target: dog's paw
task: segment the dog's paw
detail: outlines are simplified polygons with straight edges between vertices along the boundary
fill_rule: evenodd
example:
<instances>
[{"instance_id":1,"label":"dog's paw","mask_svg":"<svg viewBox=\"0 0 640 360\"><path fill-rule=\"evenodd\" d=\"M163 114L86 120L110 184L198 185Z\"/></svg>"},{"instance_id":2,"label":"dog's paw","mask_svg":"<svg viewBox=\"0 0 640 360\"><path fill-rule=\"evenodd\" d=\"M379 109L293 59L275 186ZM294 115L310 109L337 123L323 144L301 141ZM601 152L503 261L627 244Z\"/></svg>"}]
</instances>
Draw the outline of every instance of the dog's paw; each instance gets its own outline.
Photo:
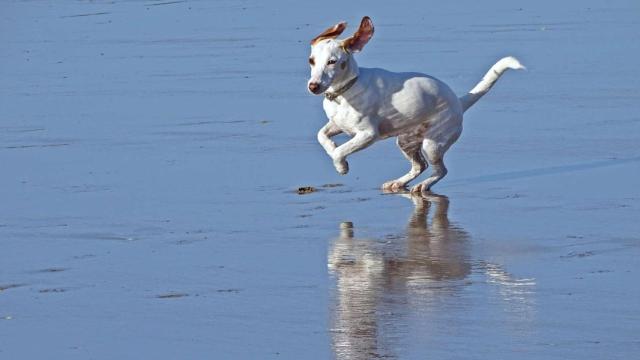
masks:
<instances>
[{"instance_id":1,"label":"dog's paw","mask_svg":"<svg viewBox=\"0 0 640 360\"><path fill-rule=\"evenodd\" d=\"M411 192L413 194L421 194L428 193L430 190L428 186L422 183L420 183L412 187Z\"/></svg>"},{"instance_id":2,"label":"dog's paw","mask_svg":"<svg viewBox=\"0 0 640 360\"><path fill-rule=\"evenodd\" d=\"M405 189L405 184L395 180L390 181L386 182L382 185L382 190L388 192L397 192Z\"/></svg>"},{"instance_id":3,"label":"dog's paw","mask_svg":"<svg viewBox=\"0 0 640 360\"><path fill-rule=\"evenodd\" d=\"M339 174L343 175L347 174L349 170L349 166L346 160L337 160L339 161L334 161L334 165L336 170Z\"/></svg>"}]
</instances>

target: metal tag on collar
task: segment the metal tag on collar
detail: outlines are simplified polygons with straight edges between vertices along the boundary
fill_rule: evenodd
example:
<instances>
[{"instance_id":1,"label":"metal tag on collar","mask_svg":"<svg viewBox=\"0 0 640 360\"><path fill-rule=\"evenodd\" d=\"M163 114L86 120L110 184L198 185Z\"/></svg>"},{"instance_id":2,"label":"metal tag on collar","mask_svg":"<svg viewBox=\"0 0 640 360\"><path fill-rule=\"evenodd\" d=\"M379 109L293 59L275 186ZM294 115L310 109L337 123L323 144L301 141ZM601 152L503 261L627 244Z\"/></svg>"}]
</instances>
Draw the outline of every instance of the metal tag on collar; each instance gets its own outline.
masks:
<instances>
[{"instance_id":1,"label":"metal tag on collar","mask_svg":"<svg viewBox=\"0 0 640 360\"><path fill-rule=\"evenodd\" d=\"M329 93L325 92L325 98L326 98L330 101L334 101L340 103L336 100L339 95L340 94L334 93Z\"/></svg>"}]
</instances>

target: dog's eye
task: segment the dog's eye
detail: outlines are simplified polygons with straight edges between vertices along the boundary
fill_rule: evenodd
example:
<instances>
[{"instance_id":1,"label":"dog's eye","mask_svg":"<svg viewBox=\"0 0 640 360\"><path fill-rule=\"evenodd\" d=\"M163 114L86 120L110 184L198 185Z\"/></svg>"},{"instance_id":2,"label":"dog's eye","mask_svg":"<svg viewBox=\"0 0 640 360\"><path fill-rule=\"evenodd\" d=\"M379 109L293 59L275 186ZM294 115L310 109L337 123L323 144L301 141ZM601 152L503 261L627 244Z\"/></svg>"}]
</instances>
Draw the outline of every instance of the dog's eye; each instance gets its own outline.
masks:
<instances>
[{"instance_id":1,"label":"dog's eye","mask_svg":"<svg viewBox=\"0 0 640 360\"><path fill-rule=\"evenodd\" d=\"M336 64L337 61L334 59L330 59L329 61L328 59L327 65L332 65Z\"/></svg>"},{"instance_id":2,"label":"dog's eye","mask_svg":"<svg viewBox=\"0 0 640 360\"><path fill-rule=\"evenodd\" d=\"M313 66L314 64L315 66L315 60L313 58L309 58L309 64Z\"/></svg>"}]
</instances>

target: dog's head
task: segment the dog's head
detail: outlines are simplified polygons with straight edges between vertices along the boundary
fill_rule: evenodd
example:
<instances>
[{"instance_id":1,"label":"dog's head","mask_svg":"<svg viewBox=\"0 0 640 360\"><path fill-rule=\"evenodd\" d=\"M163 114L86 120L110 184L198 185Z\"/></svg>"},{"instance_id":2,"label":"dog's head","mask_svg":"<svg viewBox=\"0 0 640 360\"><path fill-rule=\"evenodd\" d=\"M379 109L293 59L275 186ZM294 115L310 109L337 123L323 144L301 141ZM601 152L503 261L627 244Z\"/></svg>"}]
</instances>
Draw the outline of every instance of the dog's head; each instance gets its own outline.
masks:
<instances>
[{"instance_id":1,"label":"dog's head","mask_svg":"<svg viewBox=\"0 0 640 360\"><path fill-rule=\"evenodd\" d=\"M362 20L358 30L349 38L342 40L335 39L346 29L346 22L339 23L327 29L311 41L311 54L309 58L309 63L311 67L311 74L308 84L309 91L314 94L323 94L335 81L346 80L344 77L352 63L352 54L361 51L365 45L372 37L374 30L373 23L369 17L365 16Z\"/></svg>"}]
</instances>

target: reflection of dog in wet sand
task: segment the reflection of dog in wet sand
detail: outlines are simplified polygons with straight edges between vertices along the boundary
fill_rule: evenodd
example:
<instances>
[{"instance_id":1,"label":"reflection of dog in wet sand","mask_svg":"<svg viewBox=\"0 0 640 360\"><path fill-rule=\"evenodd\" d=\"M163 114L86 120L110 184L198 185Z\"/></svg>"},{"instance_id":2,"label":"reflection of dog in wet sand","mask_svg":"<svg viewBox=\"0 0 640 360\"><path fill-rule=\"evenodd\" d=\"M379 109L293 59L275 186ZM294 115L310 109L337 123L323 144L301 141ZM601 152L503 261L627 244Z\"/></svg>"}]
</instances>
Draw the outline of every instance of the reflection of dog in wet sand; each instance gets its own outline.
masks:
<instances>
[{"instance_id":1,"label":"reflection of dog in wet sand","mask_svg":"<svg viewBox=\"0 0 640 360\"><path fill-rule=\"evenodd\" d=\"M340 235L334 242L328 256L328 266L336 281L332 329L333 348L338 359L368 359L389 356L393 345L386 343L399 337L393 333L403 326L402 314L407 312L408 303L422 314L438 310L439 304L446 304L468 285L467 279L471 274L473 269L486 275L489 283L497 284L504 299L520 294L523 285L530 285L531 280L516 280L498 265L481 262L472 263L470 237L464 230L450 223L448 217L449 199L444 196L432 194L424 196L401 194L414 202L414 210L409 220L405 235L380 240L355 237L354 225L345 221L341 224ZM433 208L433 213L429 222L429 213ZM520 295L526 298L527 292Z\"/></svg>"},{"instance_id":2,"label":"reflection of dog in wet sand","mask_svg":"<svg viewBox=\"0 0 640 360\"><path fill-rule=\"evenodd\" d=\"M443 158L447 150L459 137L462 131L463 113L484 95L507 69L523 69L522 63L512 57L505 57L495 63L476 86L459 99L445 83L428 75L417 73L396 73L381 69L359 68L352 54L362 50L374 33L373 23L369 17L364 17L358 29L352 36L342 40L335 39L346 29L346 24L342 22L330 27L311 41L311 54L309 58L311 73L308 88L312 94L325 94L323 106L330 121L318 132L318 140L332 159L337 172L345 175L348 171L347 156L371 145L376 141L390 137L397 137L397 144L404 155L411 163L411 170L401 177L383 184L383 189L397 191L420 175L431 164L434 172L425 180L412 188L412 192L426 192L447 173ZM353 137L339 147L329 138L344 132Z\"/></svg>"},{"instance_id":3,"label":"reflection of dog in wet sand","mask_svg":"<svg viewBox=\"0 0 640 360\"><path fill-rule=\"evenodd\" d=\"M330 252L328 262L329 269L336 277L336 301L333 328L333 345L338 358L359 359L368 359L386 355L385 345L380 343L379 330L380 314L392 313L397 314L402 312L397 304L405 304L408 298L417 291L421 296L449 296L460 288L461 283L471 272L469 236L465 231L450 224L447 215L449 202L447 197L438 195L421 196L405 195L414 202L414 211L410 218L406 232L406 240L402 237L383 243L370 239L354 238L354 229L350 223L342 223L340 236L335 242ZM434 204L435 210L431 222L428 222L428 213Z\"/></svg>"}]
</instances>

